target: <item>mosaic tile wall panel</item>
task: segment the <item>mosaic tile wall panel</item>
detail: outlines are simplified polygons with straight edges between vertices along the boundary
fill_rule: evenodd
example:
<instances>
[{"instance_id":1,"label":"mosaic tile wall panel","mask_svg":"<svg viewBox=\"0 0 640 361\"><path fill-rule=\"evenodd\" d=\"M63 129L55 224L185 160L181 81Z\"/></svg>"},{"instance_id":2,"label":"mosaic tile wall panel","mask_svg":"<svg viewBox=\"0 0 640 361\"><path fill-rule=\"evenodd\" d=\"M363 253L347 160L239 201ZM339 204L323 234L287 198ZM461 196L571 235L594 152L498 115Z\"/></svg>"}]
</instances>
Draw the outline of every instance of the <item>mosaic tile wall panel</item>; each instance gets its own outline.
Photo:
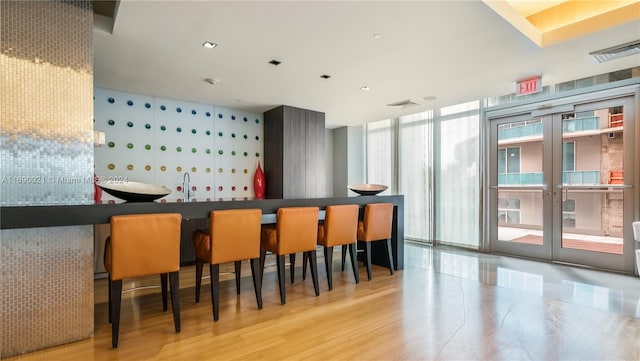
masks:
<instances>
[{"instance_id":1,"label":"mosaic tile wall panel","mask_svg":"<svg viewBox=\"0 0 640 361\"><path fill-rule=\"evenodd\" d=\"M0 303L2 307L2 317L1 358L88 338L93 335L94 316L93 311L94 295L92 265L93 253L93 226L78 226L76 227L40 228L1 231L2 247L0 254Z\"/></svg>"},{"instance_id":2,"label":"mosaic tile wall panel","mask_svg":"<svg viewBox=\"0 0 640 361\"><path fill-rule=\"evenodd\" d=\"M172 194L163 198L168 200L183 199L182 189L185 173L189 173L191 201L252 198L254 194L252 184L253 177L258 161L262 161L263 135L262 115L217 106L142 95L96 87L94 91L94 129L105 133L105 145L95 149L95 173L102 181L121 180L160 184L172 189ZM102 202L120 201L114 197L103 193Z\"/></svg>"},{"instance_id":3,"label":"mosaic tile wall panel","mask_svg":"<svg viewBox=\"0 0 640 361\"><path fill-rule=\"evenodd\" d=\"M93 17L90 1L4 1L0 2L0 145L0 204L4 206L62 204L92 203L93 146L92 137L92 27ZM57 228L0 231L0 358L87 338L93 334L93 310L92 227L63 227Z\"/></svg>"},{"instance_id":4,"label":"mosaic tile wall panel","mask_svg":"<svg viewBox=\"0 0 640 361\"><path fill-rule=\"evenodd\" d=\"M92 111L91 96L93 89L91 41L92 33L92 14L89 1L2 1L0 15L1 32L0 51L0 159L1 164L0 205L89 204L92 198L91 176L93 172Z\"/></svg>"}]
</instances>

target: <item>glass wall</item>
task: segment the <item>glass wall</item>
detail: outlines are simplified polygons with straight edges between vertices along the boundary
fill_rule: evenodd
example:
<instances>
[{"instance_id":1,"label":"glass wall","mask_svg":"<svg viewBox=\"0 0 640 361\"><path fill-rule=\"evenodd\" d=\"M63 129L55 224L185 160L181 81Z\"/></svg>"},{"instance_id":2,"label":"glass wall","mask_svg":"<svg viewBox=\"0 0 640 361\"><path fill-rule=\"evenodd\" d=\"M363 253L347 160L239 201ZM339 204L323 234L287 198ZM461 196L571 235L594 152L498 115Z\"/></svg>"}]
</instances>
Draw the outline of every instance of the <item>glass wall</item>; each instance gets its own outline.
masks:
<instances>
[{"instance_id":1,"label":"glass wall","mask_svg":"<svg viewBox=\"0 0 640 361\"><path fill-rule=\"evenodd\" d=\"M435 187L436 202L435 225L437 242L475 248L479 248L480 243L479 208L479 143L480 101L475 101L440 109L440 117L436 117L438 128L436 150Z\"/></svg>"}]
</instances>

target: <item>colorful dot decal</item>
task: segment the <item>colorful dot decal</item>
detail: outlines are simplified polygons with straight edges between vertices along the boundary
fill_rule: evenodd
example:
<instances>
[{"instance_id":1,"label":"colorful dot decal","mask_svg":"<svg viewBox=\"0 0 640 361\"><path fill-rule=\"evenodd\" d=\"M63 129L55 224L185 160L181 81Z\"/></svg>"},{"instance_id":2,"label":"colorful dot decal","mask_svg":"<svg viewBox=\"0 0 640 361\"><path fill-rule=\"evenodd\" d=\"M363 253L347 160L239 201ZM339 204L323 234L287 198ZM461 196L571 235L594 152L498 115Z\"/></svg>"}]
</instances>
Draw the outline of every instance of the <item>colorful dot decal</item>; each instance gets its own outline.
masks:
<instances>
[{"instance_id":1,"label":"colorful dot decal","mask_svg":"<svg viewBox=\"0 0 640 361\"><path fill-rule=\"evenodd\" d=\"M146 129L151 129L151 125L148 123L146 123L145 126Z\"/></svg>"},{"instance_id":2,"label":"colorful dot decal","mask_svg":"<svg viewBox=\"0 0 640 361\"><path fill-rule=\"evenodd\" d=\"M222 119L223 117L223 116L220 112L218 115L218 118Z\"/></svg>"},{"instance_id":3,"label":"colorful dot decal","mask_svg":"<svg viewBox=\"0 0 640 361\"><path fill-rule=\"evenodd\" d=\"M161 151L166 151L166 146L163 145L160 147Z\"/></svg>"},{"instance_id":4,"label":"colorful dot decal","mask_svg":"<svg viewBox=\"0 0 640 361\"><path fill-rule=\"evenodd\" d=\"M151 145L147 144L146 146L145 144L145 149L147 150L151 150Z\"/></svg>"},{"instance_id":5,"label":"colorful dot decal","mask_svg":"<svg viewBox=\"0 0 640 361\"><path fill-rule=\"evenodd\" d=\"M182 130L179 126L176 130L178 133L182 132Z\"/></svg>"},{"instance_id":6,"label":"colorful dot decal","mask_svg":"<svg viewBox=\"0 0 640 361\"><path fill-rule=\"evenodd\" d=\"M160 108L163 112L164 111L166 110L166 106L165 105L161 105Z\"/></svg>"},{"instance_id":7,"label":"colorful dot decal","mask_svg":"<svg viewBox=\"0 0 640 361\"><path fill-rule=\"evenodd\" d=\"M133 149L134 147L135 146L131 143L128 143L127 146L128 149Z\"/></svg>"},{"instance_id":8,"label":"colorful dot decal","mask_svg":"<svg viewBox=\"0 0 640 361\"><path fill-rule=\"evenodd\" d=\"M192 134L196 134L197 133L196 129L192 129L191 133L192 131Z\"/></svg>"},{"instance_id":9,"label":"colorful dot decal","mask_svg":"<svg viewBox=\"0 0 640 361\"><path fill-rule=\"evenodd\" d=\"M236 169L234 168L233 167L231 171L234 175L236 173Z\"/></svg>"},{"instance_id":10,"label":"colorful dot decal","mask_svg":"<svg viewBox=\"0 0 640 361\"><path fill-rule=\"evenodd\" d=\"M243 137L244 139L248 139L248 135L246 134L244 134Z\"/></svg>"},{"instance_id":11,"label":"colorful dot decal","mask_svg":"<svg viewBox=\"0 0 640 361\"><path fill-rule=\"evenodd\" d=\"M248 152L244 152L243 154L246 158L248 156Z\"/></svg>"},{"instance_id":12,"label":"colorful dot decal","mask_svg":"<svg viewBox=\"0 0 640 361\"><path fill-rule=\"evenodd\" d=\"M259 124L260 120L259 122L259 119L255 119L255 123L258 124Z\"/></svg>"},{"instance_id":13,"label":"colorful dot decal","mask_svg":"<svg viewBox=\"0 0 640 361\"><path fill-rule=\"evenodd\" d=\"M197 149L196 148L192 148L191 151L192 153L196 153L197 151Z\"/></svg>"},{"instance_id":14,"label":"colorful dot decal","mask_svg":"<svg viewBox=\"0 0 640 361\"><path fill-rule=\"evenodd\" d=\"M205 135L211 135L211 133L208 129L205 133L207 134Z\"/></svg>"},{"instance_id":15,"label":"colorful dot decal","mask_svg":"<svg viewBox=\"0 0 640 361\"><path fill-rule=\"evenodd\" d=\"M113 126L115 123L115 121L111 119L110 119L107 121L108 125Z\"/></svg>"},{"instance_id":16,"label":"colorful dot decal","mask_svg":"<svg viewBox=\"0 0 640 361\"><path fill-rule=\"evenodd\" d=\"M223 132L218 132L218 136L222 137L223 136Z\"/></svg>"},{"instance_id":17,"label":"colorful dot decal","mask_svg":"<svg viewBox=\"0 0 640 361\"><path fill-rule=\"evenodd\" d=\"M218 189L218 191L223 191L224 188L221 186L219 186Z\"/></svg>"},{"instance_id":18,"label":"colorful dot decal","mask_svg":"<svg viewBox=\"0 0 640 361\"><path fill-rule=\"evenodd\" d=\"M220 149L218 152L219 155L223 155L224 151L223 153L223 150Z\"/></svg>"},{"instance_id":19,"label":"colorful dot decal","mask_svg":"<svg viewBox=\"0 0 640 361\"><path fill-rule=\"evenodd\" d=\"M149 103L145 103L145 108L150 109L151 108L151 104Z\"/></svg>"},{"instance_id":20,"label":"colorful dot decal","mask_svg":"<svg viewBox=\"0 0 640 361\"><path fill-rule=\"evenodd\" d=\"M234 156L236 155L236 151L235 150L230 153Z\"/></svg>"},{"instance_id":21,"label":"colorful dot decal","mask_svg":"<svg viewBox=\"0 0 640 361\"><path fill-rule=\"evenodd\" d=\"M194 115L198 114L197 113L196 110L191 110L191 114Z\"/></svg>"},{"instance_id":22,"label":"colorful dot decal","mask_svg":"<svg viewBox=\"0 0 640 361\"><path fill-rule=\"evenodd\" d=\"M182 167L178 166L177 168L176 166L176 171L178 172L182 172Z\"/></svg>"},{"instance_id":23,"label":"colorful dot decal","mask_svg":"<svg viewBox=\"0 0 640 361\"><path fill-rule=\"evenodd\" d=\"M151 166L150 165L146 165L145 168L146 171L150 171L151 170Z\"/></svg>"},{"instance_id":24,"label":"colorful dot decal","mask_svg":"<svg viewBox=\"0 0 640 361\"><path fill-rule=\"evenodd\" d=\"M132 164L128 164L127 167L128 170L131 171L135 168L134 167Z\"/></svg>"},{"instance_id":25,"label":"colorful dot decal","mask_svg":"<svg viewBox=\"0 0 640 361\"><path fill-rule=\"evenodd\" d=\"M208 173L212 172L211 171L211 168L207 167L205 171Z\"/></svg>"},{"instance_id":26,"label":"colorful dot decal","mask_svg":"<svg viewBox=\"0 0 640 361\"><path fill-rule=\"evenodd\" d=\"M130 127L130 128L134 126L134 123L130 121L128 123L127 121L127 126Z\"/></svg>"},{"instance_id":27,"label":"colorful dot decal","mask_svg":"<svg viewBox=\"0 0 640 361\"><path fill-rule=\"evenodd\" d=\"M112 104L115 103L115 99L111 97L109 97L108 100L108 102Z\"/></svg>"},{"instance_id":28,"label":"colorful dot decal","mask_svg":"<svg viewBox=\"0 0 640 361\"><path fill-rule=\"evenodd\" d=\"M243 171L245 175L246 174L248 173L248 169L245 168Z\"/></svg>"},{"instance_id":29,"label":"colorful dot decal","mask_svg":"<svg viewBox=\"0 0 640 361\"><path fill-rule=\"evenodd\" d=\"M183 110L179 107L175 109L177 110L176 111L179 113L183 112L181 111Z\"/></svg>"},{"instance_id":30,"label":"colorful dot decal","mask_svg":"<svg viewBox=\"0 0 640 361\"><path fill-rule=\"evenodd\" d=\"M134 105L133 101L129 100L127 102L128 107L129 106L133 106Z\"/></svg>"},{"instance_id":31,"label":"colorful dot decal","mask_svg":"<svg viewBox=\"0 0 640 361\"><path fill-rule=\"evenodd\" d=\"M113 163L109 163L111 164L108 164L108 169L112 170L115 169L115 165Z\"/></svg>"},{"instance_id":32,"label":"colorful dot decal","mask_svg":"<svg viewBox=\"0 0 640 361\"><path fill-rule=\"evenodd\" d=\"M181 147L177 147L176 150L177 152L181 152L182 150L182 148Z\"/></svg>"},{"instance_id":33,"label":"colorful dot decal","mask_svg":"<svg viewBox=\"0 0 640 361\"><path fill-rule=\"evenodd\" d=\"M232 188L232 191L234 191L236 190L236 186L232 186L231 190Z\"/></svg>"},{"instance_id":34,"label":"colorful dot decal","mask_svg":"<svg viewBox=\"0 0 640 361\"><path fill-rule=\"evenodd\" d=\"M248 122L248 118L246 117L243 118L244 122Z\"/></svg>"},{"instance_id":35,"label":"colorful dot decal","mask_svg":"<svg viewBox=\"0 0 640 361\"><path fill-rule=\"evenodd\" d=\"M261 156L260 155L260 153L256 152L255 155L257 157Z\"/></svg>"},{"instance_id":36,"label":"colorful dot decal","mask_svg":"<svg viewBox=\"0 0 640 361\"><path fill-rule=\"evenodd\" d=\"M115 147L115 143L112 141L111 140L108 144L108 147L113 148Z\"/></svg>"},{"instance_id":37,"label":"colorful dot decal","mask_svg":"<svg viewBox=\"0 0 640 361\"><path fill-rule=\"evenodd\" d=\"M218 173L223 173L223 169L222 168L218 168Z\"/></svg>"},{"instance_id":38,"label":"colorful dot decal","mask_svg":"<svg viewBox=\"0 0 640 361\"><path fill-rule=\"evenodd\" d=\"M235 132L234 134L233 132L231 135L232 138L235 138L236 136Z\"/></svg>"},{"instance_id":39,"label":"colorful dot decal","mask_svg":"<svg viewBox=\"0 0 640 361\"><path fill-rule=\"evenodd\" d=\"M233 120L237 119L236 118L235 115L232 115L231 118Z\"/></svg>"},{"instance_id":40,"label":"colorful dot decal","mask_svg":"<svg viewBox=\"0 0 640 361\"><path fill-rule=\"evenodd\" d=\"M211 150L209 149L207 149L205 150L206 154L210 154L211 152Z\"/></svg>"},{"instance_id":41,"label":"colorful dot decal","mask_svg":"<svg viewBox=\"0 0 640 361\"><path fill-rule=\"evenodd\" d=\"M205 114L208 118L209 117L211 116L211 113L207 111Z\"/></svg>"},{"instance_id":42,"label":"colorful dot decal","mask_svg":"<svg viewBox=\"0 0 640 361\"><path fill-rule=\"evenodd\" d=\"M166 166L162 165L160 168L161 171L164 172L166 171Z\"/></svg>"},{"instance_id":43,"label":"colorful dot decal","mask_svg":"<svg viewBox=\"0 0 640 361\"><path fill-rule=\"evenodd\" d=\"M197 173L197 168L196 167L192 167L191 170L191 171L195 173L196 171Z\"/></svg>"},{"instance_id":44,"label":"colorful dot decal","mask_svg":"<svg viewBox=\"0 0 640 361\"><path fill-rule=\"evenodd\" d=\"M163 131L166 131L166 126L163 125L159 128Z\"/></svg>"},{"instance_id":45,"label":"colorful dot decal","mask_svg":"<svg viewBox=\"0 0 640 361\"><path fill-rule=\"evenodd\" d=\"M258 141L260 139L259 136L255 136L255 140Z\"/></svg>"}]
</instances>

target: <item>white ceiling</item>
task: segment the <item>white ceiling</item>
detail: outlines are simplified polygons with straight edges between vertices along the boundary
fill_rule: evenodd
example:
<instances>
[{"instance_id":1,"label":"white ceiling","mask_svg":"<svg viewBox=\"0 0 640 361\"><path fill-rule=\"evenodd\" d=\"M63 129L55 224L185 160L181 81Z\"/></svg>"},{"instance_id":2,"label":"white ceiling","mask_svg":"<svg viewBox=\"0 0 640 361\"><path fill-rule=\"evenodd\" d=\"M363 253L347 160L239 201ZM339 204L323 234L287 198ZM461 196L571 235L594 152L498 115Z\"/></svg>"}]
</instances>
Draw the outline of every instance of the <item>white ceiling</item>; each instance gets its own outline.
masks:
<instances>
[{"instance_id":1,"label":"white ceiling","mask_svg":"<svg viewBox=\"0 0 640 361\"><path fill-rule=\"evenodd\" d=\"M410 2L388 1L322 2L302 1L292 2L138 1L122 0L117 10L112 33L94 27L94 82L95 86L151 95L219 105L260 113L282 104L326 112L326 127L355 125L487 97L513 93L516 79L542 74L544 85L640 66L640 55L598 64L589 52L640 39L640 21L625 24L541 49L481 1L424 1ZM399 109L385 105L408 99L421 103L418 107ZM217 49L207 49L200 45L207 40L218 43ZM220 79L216 85L206 84L205 78ZM279 67L268 64L272 58L283 62ZM435 101L423 100L428 96L438 97ZM374 39L373 34L383 34L382 38ZM331 75L330 79L319 78L323 74ZM360 90L366 84L370 91Z\"/></svg>"}]
</instances>

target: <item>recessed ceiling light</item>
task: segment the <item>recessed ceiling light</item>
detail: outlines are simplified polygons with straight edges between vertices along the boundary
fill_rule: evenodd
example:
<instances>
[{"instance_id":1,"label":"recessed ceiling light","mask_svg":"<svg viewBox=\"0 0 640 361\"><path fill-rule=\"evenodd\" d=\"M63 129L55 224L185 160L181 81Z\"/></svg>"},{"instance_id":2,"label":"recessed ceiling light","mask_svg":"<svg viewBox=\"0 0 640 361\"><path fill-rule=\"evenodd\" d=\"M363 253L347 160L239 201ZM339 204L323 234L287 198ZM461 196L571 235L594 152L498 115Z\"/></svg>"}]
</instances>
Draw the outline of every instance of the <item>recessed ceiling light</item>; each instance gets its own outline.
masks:
<instances>
[{"instance_id":1,"label":"recessed ceiling light","mask_svg":"<svg viewBox=\"0 0 640 361\"><path fill-rule=\"evenodd\" d=\"M217 45L217 44L210 41L206 41L201 45L206 48L212 49L218 46Z\"/></svg>"},{"instance_id":2,"label":"recessed ceiling light","mask_svg":"<svg viewBox=\"0 0 640 361\"><path fill-rule=\"evenodd\" d=\"M369 91L370 89L371 88L367 86L363 86L362 85L361 90L365 91Z\"/></svg>"},{"instance_id":3,"label":"recessed ceiling light","mask_svg":"<svg viewBox=\"0 0 640 361\"><path fill-rule=\"evenodd\" d=\"M283 62L273 59L270 62L269 60L269 64L271 64L275 66L277 66L281 64Z\"/></svg>"},{"instance_id":4,"label":"recessed ceiling light","mask_svg":"<svg viewBox=\"0 0 640 361\"><path fill-rule=\"evenodd\" d=\"M219 79L206 78L205 80L204 78L204 82L209 83L207 84L213 85L217 84L219 81Z\"/></svg>"},{"instance_id":5,"label":"recessed ceiling light","mask_svg":"<svg viewBox=\"0 0 640 361\"><path fill-rule=\"evenodd\" d=\"M322 74L320 77L324 79L328 79L332 77L331 76L327 74Z\"/></svg>"},{"instance_id":6,"label":"recessed ceiling light","mask_svg":"<svg viewBox=\"0 0 640 361\"><path fill-rule=\"evenodd\" d=\"M377 33L373 35L374 40L375 39L379 39L383 37L383 35L378 33Z\"/></svg>"}]
</instances>

